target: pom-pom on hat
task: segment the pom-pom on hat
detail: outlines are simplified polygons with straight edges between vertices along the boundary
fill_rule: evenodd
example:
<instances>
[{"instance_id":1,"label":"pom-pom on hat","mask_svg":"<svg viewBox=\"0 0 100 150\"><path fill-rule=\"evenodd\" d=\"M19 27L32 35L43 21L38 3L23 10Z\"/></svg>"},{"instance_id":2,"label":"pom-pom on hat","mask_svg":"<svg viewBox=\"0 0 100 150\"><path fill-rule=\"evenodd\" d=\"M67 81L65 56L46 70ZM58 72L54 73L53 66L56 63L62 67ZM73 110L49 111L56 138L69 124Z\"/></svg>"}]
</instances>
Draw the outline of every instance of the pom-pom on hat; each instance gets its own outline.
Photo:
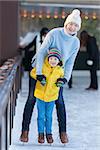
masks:
<instances>
[{"instance_id":1,"label":"pom-pom on hat","mask_svg":"<svg viewBox=\"0 0 100 150\"><path fill-rule=\"evenodd\" d=\"M55 48L53 48L49 50L48 54L48 58L53 56L58 58L60 62L61 60L62 62L62 56L61 51Z\"/></svg>"},{"instance_id":2,"label":"pom-pom on hat","mask_svg":"<svg viewBox=\"0 0 100 150\"><path fill-rule=\"evenodd\" d=\"M68 23L72 22L75 23L79 26L78 31L80 30L81 26L81 22L80 11L78 9L74 9L70 15L69 14L65 21L64 26L65 27Z\"/></svg>"}]
</instances>

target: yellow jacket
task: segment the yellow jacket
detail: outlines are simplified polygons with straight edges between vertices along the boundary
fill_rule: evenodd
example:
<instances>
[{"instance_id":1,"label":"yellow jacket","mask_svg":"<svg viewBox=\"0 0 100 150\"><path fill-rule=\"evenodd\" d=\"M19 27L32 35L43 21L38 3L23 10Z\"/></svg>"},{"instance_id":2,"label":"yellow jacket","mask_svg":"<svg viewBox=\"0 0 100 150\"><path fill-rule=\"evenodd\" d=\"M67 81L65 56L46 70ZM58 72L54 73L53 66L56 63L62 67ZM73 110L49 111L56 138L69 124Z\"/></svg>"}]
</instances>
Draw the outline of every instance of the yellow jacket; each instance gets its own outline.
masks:
<instances>
[{"instance_id":1,"label":"yellow jacket","mask_svg":"<svg viewBox=\"0 0 100 150\"><path fill-rule=\"evenodd\" d=\"M34 95L35 97L40 99L46 102L50 102L58 99L59 90L59 86L58 88L55 83L56 83L57 79L62 77L64 76L64 72L62 68L62 67L59 66L53 67L52 68L48 62L48 59L46 58L44 63L43 65L42 72L44 76L45 74L46 78L46 84L44 86L40 83L41 82L37 80L36 86L35 88ZM33 68L30 73L31 77L34 77L32 78L36 79L36 68Z\"/></svg>"}]
</instances>

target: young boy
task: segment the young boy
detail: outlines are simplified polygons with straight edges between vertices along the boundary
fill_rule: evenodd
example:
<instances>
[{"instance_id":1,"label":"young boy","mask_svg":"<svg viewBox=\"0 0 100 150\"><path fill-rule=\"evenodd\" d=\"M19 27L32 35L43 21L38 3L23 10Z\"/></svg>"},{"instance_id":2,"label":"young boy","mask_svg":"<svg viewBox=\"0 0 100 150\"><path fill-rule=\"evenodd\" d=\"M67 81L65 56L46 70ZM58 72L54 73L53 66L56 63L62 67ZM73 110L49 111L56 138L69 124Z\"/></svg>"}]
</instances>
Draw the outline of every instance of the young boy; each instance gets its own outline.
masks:
<instances>
[{"instance_id":1,"label":"young boy","mask_svg":"<svg viewBox=\"0 0 100 150\"><path fill-rule=\"evenodd\" d=\"M43 75L37 78L36 88L35 89L34 96L35 96L37 101L38 115L38 142L40 143L44 143L44 129L46 132L46 138L48 143L53 143L52 130L52 114L55 101L56 100L58 99L59 89L59 87L63 86L63 83L60 81L58 80L63 79L64 73L62 66L62 62L61 51L54 48L49 50L48 55L45 60L43 65L42 72ZM36 79L36 68L35 68L33 69L32 69L31 73L30 73L32 77ZM37 79L39 78L39 80Z\"/></svg>"}]
</instances>

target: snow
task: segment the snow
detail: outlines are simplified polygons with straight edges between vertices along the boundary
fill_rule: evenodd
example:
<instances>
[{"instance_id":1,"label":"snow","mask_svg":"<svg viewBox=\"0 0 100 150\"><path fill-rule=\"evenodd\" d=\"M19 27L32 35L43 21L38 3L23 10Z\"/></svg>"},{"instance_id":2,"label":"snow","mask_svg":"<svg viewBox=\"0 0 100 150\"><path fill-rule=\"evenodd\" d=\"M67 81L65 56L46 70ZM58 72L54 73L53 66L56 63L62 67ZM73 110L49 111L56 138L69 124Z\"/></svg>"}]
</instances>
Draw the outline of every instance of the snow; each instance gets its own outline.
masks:
<instances>
[{"instance_id":1,"label":"snow","mask_svg":"<svg viewBox=\"0 0 100 150\"><path fill-rule=\"evenodd\" d=\"M25 103L27 99L28 91L28 76L26 72L22 80L22 90L18 95L16 110L16 114L14 118L14 127L12 131L12 144L9 148L9 150L52 150L60 150L64 149L69 150L100 150L100 87L98 91L86 91L85 88L88 87L89 83L89 77L87 76L74 76L73 79L73 87L72 89L68 89L67 85L64 89L64 99L66 107L67 113L67 131L69 139L69 143L64 146L60 141L59 138L58 130L58 126L56 114L56 110L54 107L53 118L53 132L54 142L51 146L46 143L42 144L38 144L37 139L38 135L37 130L37 110L36 105L33 112L31 123L30 126L29 138L29 142L27 143L23 143L19 141L21 130L22 116ZM99 87L100 85L100 76L99 78Z\"/></svg>"}]
</instances>

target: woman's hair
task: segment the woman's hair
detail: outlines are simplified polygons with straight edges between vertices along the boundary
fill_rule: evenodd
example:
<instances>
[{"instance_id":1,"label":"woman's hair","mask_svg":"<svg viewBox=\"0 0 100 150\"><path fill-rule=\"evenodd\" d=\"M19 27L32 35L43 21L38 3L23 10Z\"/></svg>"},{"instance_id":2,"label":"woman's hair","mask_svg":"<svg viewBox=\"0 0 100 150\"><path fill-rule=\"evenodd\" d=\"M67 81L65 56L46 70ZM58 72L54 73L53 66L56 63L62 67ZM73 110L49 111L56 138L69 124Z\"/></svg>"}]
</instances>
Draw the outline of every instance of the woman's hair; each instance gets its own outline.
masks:
<instances>
[{"instance_id":1,"label":"woman's hair","mask_svg":"<svg viewBox=\"0 0 100 150\"><path fill-rule=\"evenodd\" d=\"M63 62L61 60L58 64L59 66L63 66Z\"/></svg>"},{"instance_id":2,"label":"woman's hair","mask_svg":"<svg viewBox=\"0 0 100 150\"><path fill-rule=\"evenodd\" d=\"M40 32L40 42L42 45L43 40L42 42L42 36L47 34L49 31L50 30L46 27L43 27Z\"/></svg>"},{"instance_id":3,"label":"woman's hair","mask_svg":"<svg viewBox=\"0 0 100 150\"><path fill-rule=\"evenodd\" d=\"M86 32L85 30L81 32L80 35L80 43L81 47L84 46L86 46L88 41L89 36L87 32L87 30Z\"/></svg>"}]
</instances>

